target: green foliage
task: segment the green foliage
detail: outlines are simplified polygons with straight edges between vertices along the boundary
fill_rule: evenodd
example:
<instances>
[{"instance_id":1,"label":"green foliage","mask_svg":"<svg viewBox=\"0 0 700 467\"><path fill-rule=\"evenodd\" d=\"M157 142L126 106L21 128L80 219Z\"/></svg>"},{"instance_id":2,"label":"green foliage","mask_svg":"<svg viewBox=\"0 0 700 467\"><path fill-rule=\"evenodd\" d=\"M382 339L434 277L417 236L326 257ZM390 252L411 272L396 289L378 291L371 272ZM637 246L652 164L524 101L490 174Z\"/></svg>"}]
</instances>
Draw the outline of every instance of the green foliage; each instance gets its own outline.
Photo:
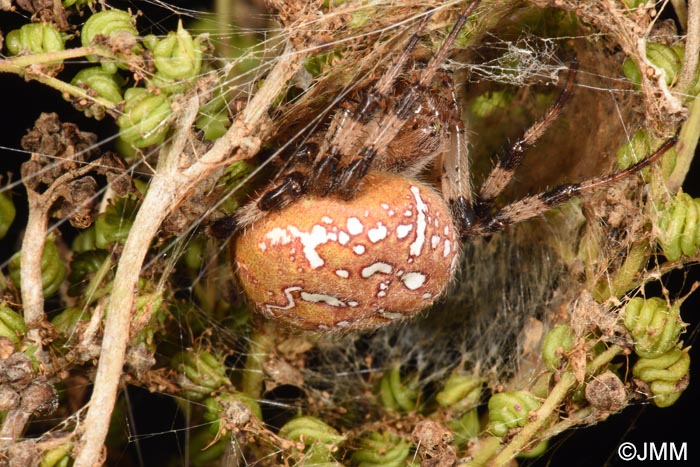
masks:
<instances>
[{"instance_id":1,"label":"green foliage","mask_svg":"<svg viewBox=\"0 0 700 467\"><path fill-rule=\"evenodd\" d=\"M48 238L45 242L41 260L41 278L43 293L45 297L50 296L57 292L66 275L66 269L59 253L58 248L52 238ZM21 272L20 264L21 260L21 250L10 258L8 266L10 278L18 287L20 286Z\"/></svg>"},{"instance_id":2,"label":"green foliage","mask_svg":"<svg viewBox=\"0 0 700 467\"><path fill-rule=\"evenodd\" d=\"M648 358L655 358L665 353L677 345L680 334L685 326L680 317L680 301L670 305L663 299L656 297L646 299L639 297L635 297L628 302L623 311L623 320L626 327L634 340L635 353L641 357Z\"/></svg>"},{"instance_id":3,"label":"green foliage","mask_svg":"<svg viewBox=\"0 0 700 467\"><path fill-rule=\"evenodd\" d=\"M5 41L6 46L11 55L49 53L64 50L65 45L64 40L60 32L53 25L45 23L31 23L22 26L20 29L11 31L7 34ZM60 64L60 61L55 62Z\"/></svg>"}]
</instances>

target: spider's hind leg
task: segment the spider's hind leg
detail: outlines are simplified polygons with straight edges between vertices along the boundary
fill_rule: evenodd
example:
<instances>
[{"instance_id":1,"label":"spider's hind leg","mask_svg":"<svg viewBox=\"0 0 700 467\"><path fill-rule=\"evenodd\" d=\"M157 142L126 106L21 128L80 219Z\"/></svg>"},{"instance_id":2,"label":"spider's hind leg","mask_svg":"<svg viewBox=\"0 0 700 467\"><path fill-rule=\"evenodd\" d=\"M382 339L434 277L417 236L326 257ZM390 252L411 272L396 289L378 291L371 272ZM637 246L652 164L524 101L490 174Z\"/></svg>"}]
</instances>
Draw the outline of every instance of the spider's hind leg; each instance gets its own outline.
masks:
<instances>
[{"instance_id":1,"label":"spider's hind leg","mask_svg":"<svg viewBox=\"0 0 700 467\"><path fill-rule=\"evenodd\" d=\"M655 152L633 165L625 169L617 171L605 176L595 178L579 183L561 185L551 190L535 195L529 196L507 205L493 214L480 218L462 229L462 237L489 235L502 230L510 225L527 220L542 214L566 202L574 197L592 193L614 184L638 172L657 160L677 143L678 139L677 135L666 140Z\"/></svg>"}]
</instances>

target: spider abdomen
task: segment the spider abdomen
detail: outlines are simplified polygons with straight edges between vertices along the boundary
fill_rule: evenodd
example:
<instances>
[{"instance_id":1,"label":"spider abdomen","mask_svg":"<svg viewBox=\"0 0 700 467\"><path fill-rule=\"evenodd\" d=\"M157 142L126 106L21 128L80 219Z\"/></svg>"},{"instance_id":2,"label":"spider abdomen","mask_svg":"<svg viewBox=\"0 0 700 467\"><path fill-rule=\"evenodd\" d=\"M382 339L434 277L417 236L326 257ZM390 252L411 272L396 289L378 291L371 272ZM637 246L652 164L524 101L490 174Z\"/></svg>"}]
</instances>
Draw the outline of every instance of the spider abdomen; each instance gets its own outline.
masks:
<instances>
[{"instance_id":1,"label":"spider abdomen","mask_svg":"<svg viewBox=\"0 0 700 467\"><path fill-rule=\"evenodd\" d=\"M414 315L433 303L445 289L453 272L458 246L454 225L448 209L441 197L430 187L399 175L372 171L367 177L361 191L351 200L347 201L332 197L306 197L279 211L270 213L252 225L238 238L233 247L233 262L241 284L260 312L267 316L306 330L335 331L370 329L394 320Z\"/></svg>"}]
</instances>

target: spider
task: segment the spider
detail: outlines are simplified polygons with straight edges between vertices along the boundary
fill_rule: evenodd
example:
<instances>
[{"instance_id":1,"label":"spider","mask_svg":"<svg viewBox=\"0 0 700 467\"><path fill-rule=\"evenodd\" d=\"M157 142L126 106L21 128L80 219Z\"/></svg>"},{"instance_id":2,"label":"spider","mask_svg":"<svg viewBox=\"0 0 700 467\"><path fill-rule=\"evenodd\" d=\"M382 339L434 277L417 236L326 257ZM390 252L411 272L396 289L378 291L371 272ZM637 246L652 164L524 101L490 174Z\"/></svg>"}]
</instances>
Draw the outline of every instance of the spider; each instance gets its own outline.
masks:
<instances>
[{"instance_id":1,"label":"spider","mask_svg":"<svg viewBox=\"0 0 700 467\"><path fill-rule=\"evenodd\" d=\"M473 0L464 8L446 39L424 67L406 70L431 13L425 14L403 50L385 74L360 95L342 102L325 131L314 132L292 155L266 189L240 211L237 221L243 232L232 246L232 262L243 288L264 315L306 330L337 332L370 329L417 313L431 305L443 292L455 272L460 243L471 237L492 235L510 225L535 217L577 196L596 191L633 174L657 159L676 142L671 138L653 154L629 168L579 183L562 185L497 208L492 204L512 179L526 152L557 118L571 95L578 66L574 60L558 98L495 165L476 194L472 192L466 154L465 132L450 75L441 68L457 36L480 0ZM416 176L431 163L440 168L440 192L416 180Z\"/></svg>"}]
</instances>

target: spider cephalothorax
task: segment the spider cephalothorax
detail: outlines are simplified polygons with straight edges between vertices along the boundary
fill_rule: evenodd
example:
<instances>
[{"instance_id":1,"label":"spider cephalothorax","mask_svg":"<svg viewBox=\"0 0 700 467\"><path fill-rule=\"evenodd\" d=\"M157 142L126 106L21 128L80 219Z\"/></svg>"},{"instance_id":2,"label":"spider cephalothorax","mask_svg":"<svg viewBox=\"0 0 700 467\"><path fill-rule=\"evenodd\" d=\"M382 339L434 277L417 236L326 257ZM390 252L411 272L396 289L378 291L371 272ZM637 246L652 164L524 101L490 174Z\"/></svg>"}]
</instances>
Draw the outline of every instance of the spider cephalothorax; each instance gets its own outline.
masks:
<instances>
[{"instance_id":1,"label":"spider cephalothorax","mask_svg":"<svg viewBox=\"0 0 700 467\"><path fill-rule=\"evenodd\" d=\"M577 66L574 61L558 99L497 163L475 195L471 190L463 126L449 75L440 69L457 35L479 1L469 2L440 48L423 68L404 71L431 13L426 13L397 59L382 77L354 98L342 102L325 130L312 134L294 153L267 188L239 213L238 221L243 230L232 248L233 262L242 286L265 315L304 329L340 331L372 328L397 319L412 316L429 306L445 289L454 272L460 242L471 236L489 235L513 224L536 216L574 197L600 189L624 178L652 162L675 143L672 138L655 153L630 168L581 183L563 185L546 192L529 196L497 209L492 202L508 184L527 151L558 116L572 92ZM414 179L430 163L440 170L440 193Z\"/></svg>"}]
</instances>

